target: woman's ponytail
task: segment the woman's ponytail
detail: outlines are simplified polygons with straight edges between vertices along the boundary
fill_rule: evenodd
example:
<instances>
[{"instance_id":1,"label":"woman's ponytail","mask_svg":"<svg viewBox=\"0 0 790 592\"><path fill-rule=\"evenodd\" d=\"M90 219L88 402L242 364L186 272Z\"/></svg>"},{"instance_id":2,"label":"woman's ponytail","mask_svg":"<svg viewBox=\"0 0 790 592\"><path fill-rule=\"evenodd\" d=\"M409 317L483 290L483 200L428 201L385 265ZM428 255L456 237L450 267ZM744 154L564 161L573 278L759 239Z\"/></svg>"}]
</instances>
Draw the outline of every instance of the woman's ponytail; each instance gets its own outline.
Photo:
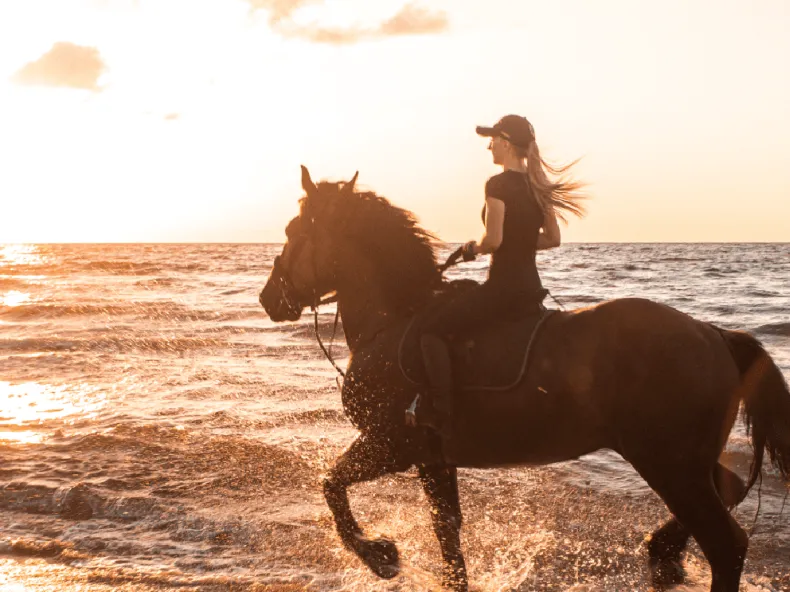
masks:
<instances>
[{"instance_id":1,"label":"woman's ponytail","mask_svg":"<svg viewBox=\"0 0 790 592\"><path fill-rule=\"evenodd\" d=\"M555 167L542 160L537 143L533 140L527 149L518 149L519 156L527 159L527 177L542 207L550 203L554 208L558 217L567 223L566 212L581 218L586 214L586 210L582 202L589 197L580 192L585 184L572 180L567 172L579 161L574 161L567 165L560 167ZM551 173L557 178L553 181L549 178L547 171Z\"/></svg>"}]
</instances>

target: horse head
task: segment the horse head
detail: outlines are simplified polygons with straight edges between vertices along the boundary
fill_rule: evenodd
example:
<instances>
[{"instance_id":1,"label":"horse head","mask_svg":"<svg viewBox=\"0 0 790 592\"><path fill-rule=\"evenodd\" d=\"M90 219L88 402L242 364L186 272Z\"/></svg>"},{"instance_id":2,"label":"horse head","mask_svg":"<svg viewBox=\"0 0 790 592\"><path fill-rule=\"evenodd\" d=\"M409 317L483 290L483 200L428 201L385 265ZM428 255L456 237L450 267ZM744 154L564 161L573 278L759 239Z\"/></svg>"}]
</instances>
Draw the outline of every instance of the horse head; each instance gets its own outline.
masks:
<instances>
[{"instance_id":1,"label":"horse head","mask_svg":"<svg viewBox=\"0 0 790 592\"><path fill-rule=\"evenodd\" d=\"M358 172L348 183L314 183L307 168L302 166L302 186L306 195L300 200L301 206L299 215L293 218L286 227L286 241L280 254L275 258L273 268L258 299L271 319L276 322L299 320L305 306L314 306L322 297L336 290L336 262L334 256L335 247L332 229L326 226L337 200L353 195Z\"/></svg>"}]
</instances>

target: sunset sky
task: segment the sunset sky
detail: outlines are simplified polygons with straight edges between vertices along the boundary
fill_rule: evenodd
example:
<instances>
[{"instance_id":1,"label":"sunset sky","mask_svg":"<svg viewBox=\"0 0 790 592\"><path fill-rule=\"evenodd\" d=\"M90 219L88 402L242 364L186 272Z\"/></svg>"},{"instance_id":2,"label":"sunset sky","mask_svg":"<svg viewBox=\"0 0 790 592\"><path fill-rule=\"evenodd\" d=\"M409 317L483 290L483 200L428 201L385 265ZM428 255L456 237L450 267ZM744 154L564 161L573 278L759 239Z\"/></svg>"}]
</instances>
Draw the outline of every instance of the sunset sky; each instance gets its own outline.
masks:
<instances>
[{"instance_id":1,"label":"sunset sky","mask_svg":"<svg viewBox=\"0 0 790 592\"><path fill-rule=\"evenodd\" d=\"M348 180L359 169L359 184L415 212L424 225L449 242L479 238L484 182L497 171L475 126L492 123L505 113L519 113L532 120L543 155L556 162L583 157L575 175L590 184L589 216L563 230L566 241L790 241L790 3L786 0L542 0L416 0L53 0L2 0L0 14L0 242L281 241L300 194L299 164L308 165L315 179Z\"/></svg>"}]
</instances>

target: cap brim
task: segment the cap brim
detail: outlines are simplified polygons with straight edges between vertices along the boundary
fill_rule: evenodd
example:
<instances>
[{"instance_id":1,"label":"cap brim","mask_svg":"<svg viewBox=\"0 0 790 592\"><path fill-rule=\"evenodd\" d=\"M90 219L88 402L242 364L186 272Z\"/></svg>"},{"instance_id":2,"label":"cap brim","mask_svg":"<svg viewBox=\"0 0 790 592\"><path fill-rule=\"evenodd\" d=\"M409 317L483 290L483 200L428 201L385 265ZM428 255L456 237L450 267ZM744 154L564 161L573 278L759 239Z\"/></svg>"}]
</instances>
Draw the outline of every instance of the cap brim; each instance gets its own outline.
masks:
<instances>
[{"instance_id":1,"label":"cap brim","mask_svg":"<svg viewBox=\"0 0 790 592\"><path fill-rule=\"evenodd\" d=\"M497 130L492 127L476 126L476 133L481 136L488 137L494 137L499 135Z\"/></svg>"}]
</instances>

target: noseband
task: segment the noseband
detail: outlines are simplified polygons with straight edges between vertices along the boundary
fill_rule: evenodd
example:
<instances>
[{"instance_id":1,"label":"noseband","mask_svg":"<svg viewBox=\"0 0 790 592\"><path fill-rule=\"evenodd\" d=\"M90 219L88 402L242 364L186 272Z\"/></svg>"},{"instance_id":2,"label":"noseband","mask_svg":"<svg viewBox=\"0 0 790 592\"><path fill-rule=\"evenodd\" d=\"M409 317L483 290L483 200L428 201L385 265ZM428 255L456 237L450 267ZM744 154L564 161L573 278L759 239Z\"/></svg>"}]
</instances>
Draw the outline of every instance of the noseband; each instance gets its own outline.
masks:
<instances>
[{"instance_id":1,"label":"noseband","mask_svg":"<svg viewBox=\"0 0 790 592\"><path fill-rule=\"evenodd\" d=\"M279 285L283 300L289 312L295 314L301 312L301 307L298 300L295 295L296 289L287 271L282 264L281 256L277 255L274 260L272 274L272 279L275 279Z\"/></svg>"}]
</instances>

